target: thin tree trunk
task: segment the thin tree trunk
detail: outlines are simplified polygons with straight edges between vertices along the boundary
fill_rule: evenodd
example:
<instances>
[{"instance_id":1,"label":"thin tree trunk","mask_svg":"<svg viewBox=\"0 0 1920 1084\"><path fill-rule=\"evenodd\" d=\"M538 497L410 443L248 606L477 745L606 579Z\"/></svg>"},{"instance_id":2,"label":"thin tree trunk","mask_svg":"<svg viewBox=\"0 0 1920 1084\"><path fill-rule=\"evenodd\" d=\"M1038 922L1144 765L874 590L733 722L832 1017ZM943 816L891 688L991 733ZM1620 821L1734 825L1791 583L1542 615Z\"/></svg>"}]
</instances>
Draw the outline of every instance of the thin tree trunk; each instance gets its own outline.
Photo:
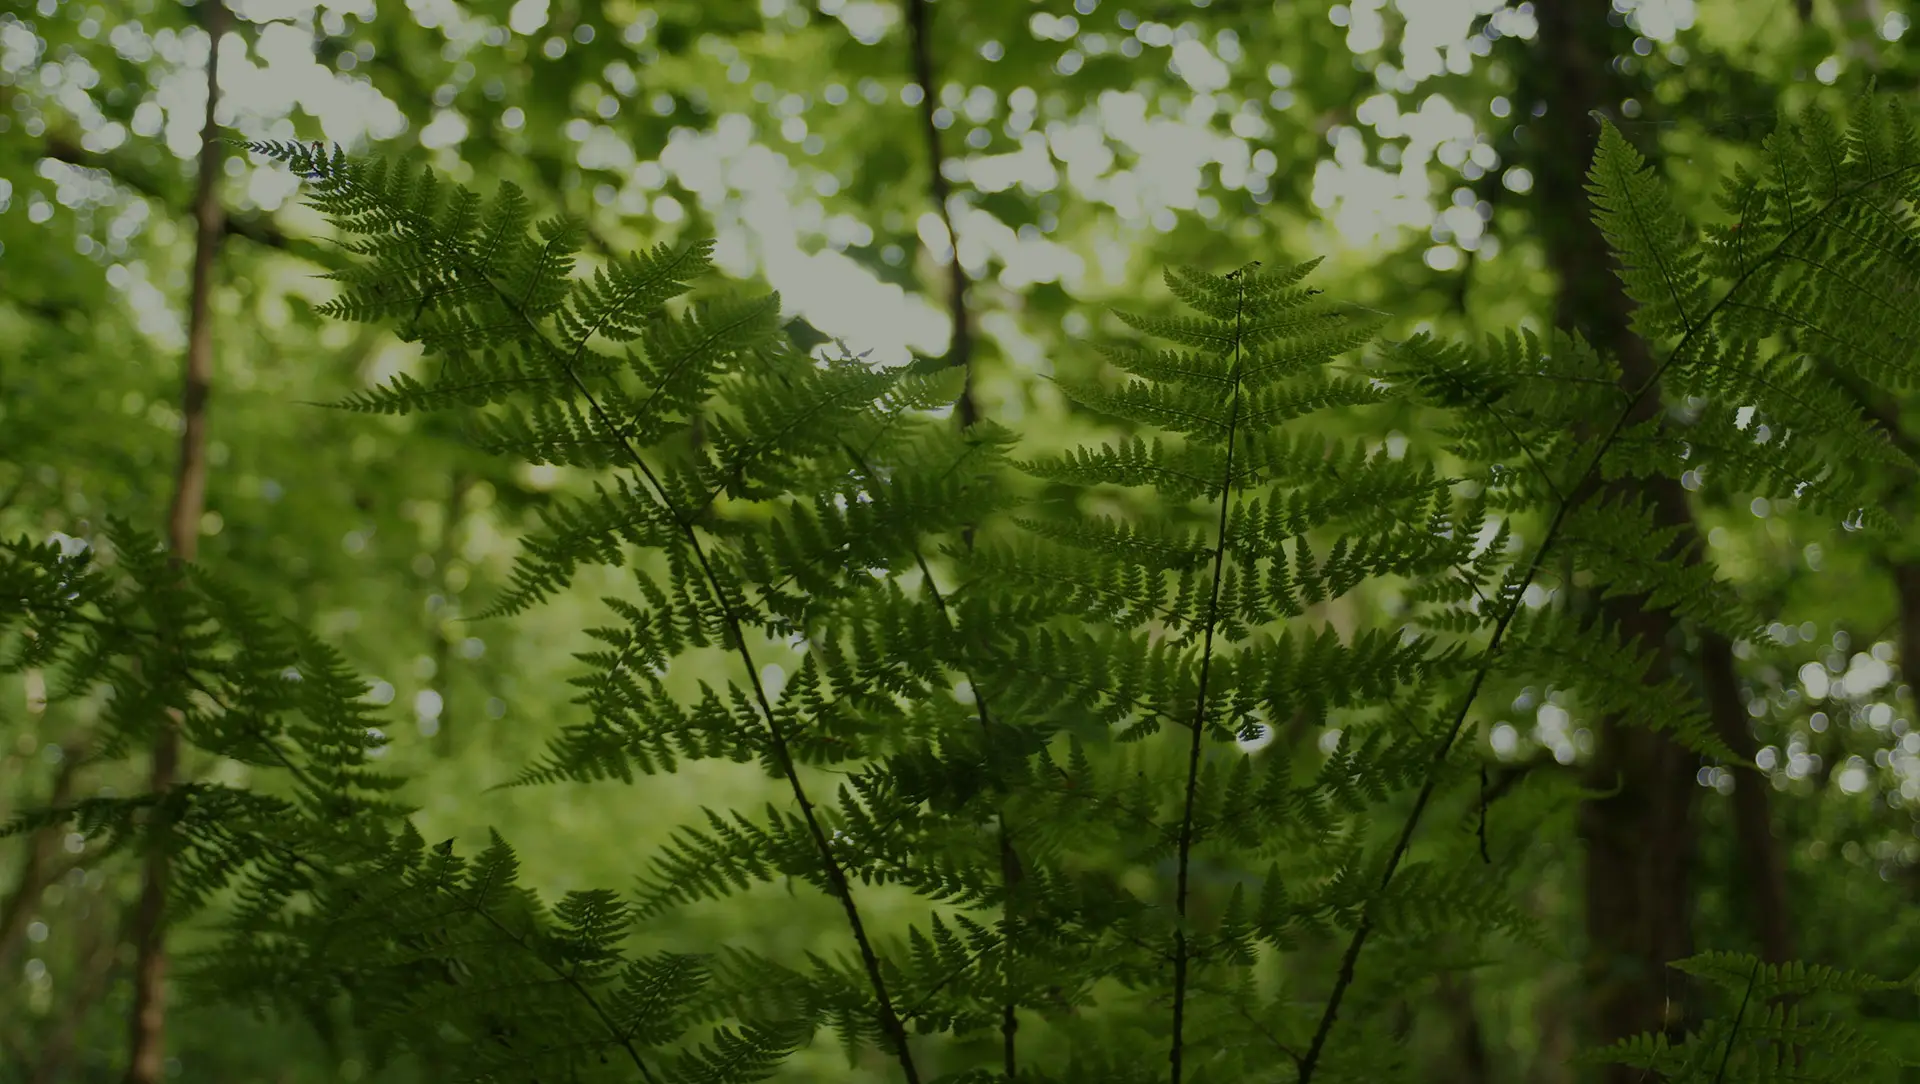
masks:
<instances>
[{"instance_id":1,"label":"thin tree trunk","mask_svg":"<svg viewBox=\"0 0 1920 1084\"><path fill-rule=\"evenodd\" d=\"M210 41L206 73L207 97L194 207L197 230L192 272L188 337L182 393L183 428L173 496L166 521L172 560L182 563L195 559L207 485L206 410L212 375L211 296L217 251L224 232L224 216L215 191L224 158L217 123L219 46L231 18L222 0L202 0L203 19ZM153 836L145 860L141 887L129 930L136 951L129 1059L124 1084L158 1084L164 1074L165 985L168 963L165 940L169 871L163 806L156 806ZM164 794L175 785L180 751L176 719L163 719L151 755L148 785L152 794Z\"/></svg>"},{"instance_id":2,"label":"thin tree trunk","mask_svg":"<svg viewBox=\"0 0 1920 1084\"><path fill-rule=\"evenodd\" d=\"M1666 964L1689 953L1696 757L1662 736L1628 731L1604 719L1589 784L1611 795L1584 803L1580 819L1587 860L1589 1015L1601 1042L1681 1024L1684 989ZM1539 65L1532 74L1547 110L1536 137L1539 204L1551 264L1561 278L1558 322L1578 330L1621 363L1623 388L1640 388L1654 375L1656 363L1645 343L1630 331L1631 302L1606 266L1606 246L1588 211L1581 178L1595 146L1598 126L1588 116L1631 95L1610 65L1608 5L1600 0L1555 0L1540 5ZM1605 606L1608 618L1656 654L1655 679L1696 667L1714 730L1738 753L1750 758L1754 749L1729 643L1715 634L1705 633L1691 668L1683 658L1680 631L1673 616L1625 598ZM1759 776L1739 778L1734 797L1736 838L1763 956L1774 961L1792 957L1793 941L1782 854L1772 832L1770 793ZM1674 479L1640 481L1637 495L1652 502L1659 524L1682 528L1675 559L1700 560L1700 536L1684 491ZM1635 406L1644 418L1659 408L1657 390ZM1616 1071L1609 1079L1628 1080L1631 1074Z\"/></svg>"},{"instance_id":3,"label":"thin tree trunk","mask_svg":"<svg viewBox=\"0 0 1920 1084\"><path fill-rule=\"evenodd\" d=\"M939 127L935 123L939 89L934 73L931 52L932 0L902 0L912 59L914 80L922 90L921 110L923 134L929 166L931 195L935 210L946 229L952 251L949 266L949 307L952 329L947 361L950 366L965 369L965 382L954 411L962 427L971 427L980 418L974 394L972 369L973 333L966 297L970 281L957 253L959 240L949 206L951 193L947 178L942 174L943 153Z\"/></svg>"},{"instance_id":4,"label":"thin tree trunk","mask_svg":"<svg viewBox=\"0 0 1920 1084\"><path fill-rule=\"evenodd\" d=\"M1585 844L1588 1014L1596 1041L1604 1043L1646 1031L1677 1031L1684 1023L1686 990L1666 964L1691 954L1691 873L1695 828L1692 816L1697 758L1662 735L1626 728L1610 718L1601 722L1597 753L1589 768L1588 786L1611 793L1582 803L1579 830ZM1666 628L1664 614L1622 614L1617 606L1609 617L1641 619L1621 626L1644 644ZM1613 1065L1601 1079L1622 1084L1637 1079L1637 1071Z\"/></svg>"}]
</instances>

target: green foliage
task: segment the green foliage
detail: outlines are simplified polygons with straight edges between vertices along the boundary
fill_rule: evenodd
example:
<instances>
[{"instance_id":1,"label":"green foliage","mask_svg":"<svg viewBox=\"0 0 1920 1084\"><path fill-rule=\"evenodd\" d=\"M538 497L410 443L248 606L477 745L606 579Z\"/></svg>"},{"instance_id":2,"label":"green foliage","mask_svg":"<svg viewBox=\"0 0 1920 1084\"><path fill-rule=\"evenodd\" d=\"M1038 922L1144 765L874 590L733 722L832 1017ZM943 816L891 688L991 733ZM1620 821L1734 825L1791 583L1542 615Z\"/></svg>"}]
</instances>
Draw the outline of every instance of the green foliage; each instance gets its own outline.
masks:
<instances>
[{"instance_id":1,"label":"green foliage","mask_svg":"<svg viewBox=\"0 0 1920 1084\"><path fill-rule=\"evenodd\" d=\"M1606 130L1594 173L1598 219L1621 259L1642 336L1665 352L1658 377L1671 400L1693 404L1684 440L1658 440L1658 420L1643 423L1644 439L1730 489L1795 500L1810 511L1886 520L1877 505L1860 499L1867 470L1876 466L1911 470L1913 465L1879 430L1865 425L1847 380L1893 388L1910 387L1918 375L1909 345L1920 331L1920 308L1900 300L1920 277L1920 251L1912 234L1911 201L1920 187L1920 144L1898 99L1868 94L1858 101L1844 136L1823 109L1808 106L1797 123L1783 123L1764 143L1762 168L1729 177L1719 202L1734 222L1706 230L1704 240L1685 228L1640 158L1615 130ZM1710 295L1708 281L1727 283Z\"/></svg>"},{"instance_id":2,"label":"green foliage","mask_svg":"<svg viewBox=\"0 0 1920 1084\"><path fill-rule=\"evenodd\" d=\"M304 632L267 618L251 601L195 568L167 558L153 537L116 522L109 527L110 560L87 548L14 541L0 550L0 667L11 673L30 667L53 671L49 701L99 701L101 726L87 757L106 760L152 744L161 727L174 727L190 744L243 766L271 770L278 780L243 786L204 781L181 784L160 795L126 798L98 797L18 814L0 832L9 837L68 820L84 835L103 837L109 849L129 844L166 851L174 871L169 884L173 906L187 914L220 896L232 901L232 919L242 927L286 906L335 861L350 863L384 846L384 822L406 811L390 797L403 780L374 770L368 759L384 741L361 697L366 688L334 652Z\"/></svg>"},{"instance_id":3,"label":"green foliage","mask_svg":"<svg viewBox=\"0 0 1920 1084\"><path fill-rule=\"evenodd\" d=\"M1674 962L1672 966L1740 999L1733 1017L1715 1017L1677 1042L1660 1033L1635 1036L1589 1054L1589 1061L1630 1065L1676 1083L1741 1081L1846 1081L1868 1079L1873 1072L1896 1069L1903 1064L1842 1016L1811 1013L1801 1001L1820 995L1854 995L1900 988L1898 984L1860 974L1798 963L1766 964L1749 954L1709 953Z\"/></svg>"},{"instance_id":4,"label":"green foliage","mask_svg":"<svg viewBox=\"0 0 1920 1084\"><path fill-rule=\"evenodd\" d=\"M1283 932L1314 925L1351 926L1369 901L1365 831L1355 819L1420 777L1431 747L1420 724L1397 719L1403 692L1434 681L1438 646L1424 637L1361 636L1348 645L1329 633L1301 640L1300 616L1373 578L1422 580L1451 571L1460 547L1428 530L1434 509L1450 510L1447 483L1428 464L1355 445L1298 442L1285 424L1317 411L1372 406L1390 394L1375 379L1332 367L1338 356L1366 341L1376 323L1300 285L1312 263L1269 272L1252 265L1225 277L1191 270L1166 275L1168 288L1200 318L1121 316L1126 325L1188 348L1174 351L1106 350L1110 363L1136 378L1115 389L1065 385L1076 403L1170 435L1034 461L1030 473L1080 489L1082 498L1020 519L1028 538L992 558L982 588L999 587L998 608L1028 618L1002 634L1001 658L1051 662L1046 681L1143 751L1089 758L1076 743L1070 793L1044 816L1052 829L1121 868L1170 867L1176 887L1119 893L1113 918L1089 924L1102 974L1148 994L1170 989L1175 1012L1143 997L1123 1028L1233 1078L1271 1064L1271 1052L1235 1013L1272 1022L1268 1042L1304 1046L1303 1020L1278 1002L1248 1001L1236 973L1279 951ZM1356 709L1323 771L1299 777L1279 750L1255 762L1232 744L1340 709ZM1174 509L1202 501L1212 528L1091 514L1102 488L1148 488ZM1241 884L1195 885L1196 863L1229 868L1249 857L1273 863L1258 911L1250 914ZM1452 912L1437 891L1422 898L1429 915L1376 900L1414 927L1452 928L1487 911ZM1092 650L1040 653L1027 646L1047 634L1091 640ZM1083 585L1121 587L1131 605L1115 606ZM1212 1024L1185 1036L1188 1014Z\"/></svg>"},{"instance_id":5,"label":"green foliage","mask_svg":"<svg viewBox=\"0 0 1920 1084\"><path fill-rule=\"evenodd\" d=\"M508 188L483 213L472 195L443 195L427 170L366 165L288 145L259 147L313 178L317 203L346 230L371 235L352 244L368 262L349 273L333 313L358 320L403 316L402 335L421 342L440 369L433 381L400 380L344 406L404 412L462 405L477 442L534 461L625 472L590 502L552 514L495 610L512 614L569 583L581 564L633 565L634 596L607 599L620 624L592 632L606 649L582 654L591 672L578 681L587 719L559 736L525 781L583 780L671 770L682 760L715 757L754 762L789 788L798 813L769 808L766 819L710 817L711 832L687 831L655 861L635 914L789 875L841 897L861 955L858 987L830 968L796 982L790 1008L691 1040L663 1059L673 1079L734 1079L835 1019L879 1020L878 1039L907 1065L906 1029L850 891L851 880L883 880L928 859L892 812L896 786L876 765L827 798L807 766L925 747L941 730L971 723L956 703L937 710L927 692L944 689L942 627L930 616L932 540L978 520L997 498L987 485L1001 440L986 430L958 436L926 415L952 393L946 378L875 369L849 357L815 364L778 338L777 299L725 300L669 312L665 305L706 262L705 244L653 252L571 280L568 229L550 222L526 239L525 201ZM681 708L669 686L676 664L706 649L734 657L738 675ZM758 659L794 643L811 649L785 692L772 691ZM582 1011L580 984L546 989L558 1011ZM890 572L918 572L919 584L906 589ZM900 726L899 702L921 701Z\"/></svg>"},{"instance_id":6,"label":"green foliage","mask_svg":"<svg viewBox=\"0 0 1920 1084\"><path fill-rule=\"evenodd\" d=\"M183 906L223 899L229 936L197 962L199 989L327 1026L342 1010L377 1060L413 1059L447 1080L756 1081L831 1035L853 1065L878 1061L907 1081L1408 1079L1388 1011L1396 1000L1538 931L1505 882L1524 860L1525 830L1465 842L1419 831L1432 807L1487 808L1464 784L1485 756L1468 735L1506 685L1549 688L1563 709L1674 735L1709 760L1733 761L1690 686L1620 628L1607 599L1670 613L1687 632L1758 641L1762 620L1640 483L1686 473L1835 516L1868 506L1867 469L1899 461L1834 381L1903 382L1920 254L1909 233L1919 145L1900 111L1867 98L1843 138L1815 112L1767 141L1768 170L1728 188L1740 225L1698 239L1628 143L1608 128L1591 183L1654 367L1642 374L1567 334L1490 336L1477 348L1420 336L1366 357L1382 320L1305 284L1315 263L1164 276L1187 315L1119 314L1121 324L1172 348L1107 345L1098 377L1056 381L1071 401L1123 431L1101 446L1013 458L1014 432L948 417L963 374L795 348L773 297L685 297L710 268L707 242L665 245L579 271L572 224L540 221L511 184L487 201L420 166L360 161L295 142L250 147L299 174L353 256L322 315L390 327L421 351L422 367L336 404L359 414L448 414L474 446L592 483L548 508L490 614L511 618L589 580L609 593L574 682L574 717L515 782L652 784L699 761L750 766L778 797L758 811L709 809L638 867L635 890L577 889L545 905L498 834L476 858L425 841L370 762L382 746L375 718L339 657L127 529L113 531L113 561L20 541L0 561L0 649L10 670L57 668L60 696L102 698L101 756L122 755L170 725L201 751L274 776L250 787L194 782L145 799L95 798L16 818L13 833L60 821L172 852ZM1857 1079L1880 1055L1845 1025L1802 1018L1800 998L1888 988L1835 972L1708 954L1677 965L1740 996L1739 1011L1682 1039L1646 1035L1597 1055L1681 1079ZM735 945L704 953L653 943L660 918L732 896L777 924L781 889L831 899L844 935L796 960ZM1335 606L1362 590L1394 607L1385 619L1342 628ZM1419 441L1373 440L1394 410L1433 421ZM877 918L880 897L912 901L904 924Z\"/></svg>"}]
</instances>

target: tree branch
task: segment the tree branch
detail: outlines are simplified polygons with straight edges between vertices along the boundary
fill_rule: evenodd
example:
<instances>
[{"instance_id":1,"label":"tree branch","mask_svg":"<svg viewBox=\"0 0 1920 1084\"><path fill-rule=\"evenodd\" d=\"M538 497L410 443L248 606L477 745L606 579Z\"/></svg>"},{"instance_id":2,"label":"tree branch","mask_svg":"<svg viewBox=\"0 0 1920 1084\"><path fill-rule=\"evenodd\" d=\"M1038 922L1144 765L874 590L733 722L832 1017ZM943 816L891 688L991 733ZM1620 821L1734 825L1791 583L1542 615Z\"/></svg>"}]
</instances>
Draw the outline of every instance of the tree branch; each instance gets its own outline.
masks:
<instances>
[{"instance_id":1,"label":"tree branch","mask_svg":"<svg viewBox=\"0 0 1920 1084\"><path fill-rule=\"evenodd\" d=\"M44 157L79 167L107 173L115 182L132 191L163 204L173 204L177 197L165 180L122 153L90 151L68 137L56 135L48 138L40 151ZM243 239L263 247L275 249L330 268L342 266L344 261L333 251L311 240L288 236L266 214L241 212L222 216L220 228L224 235Z\"/></svg>"}]
</instances>

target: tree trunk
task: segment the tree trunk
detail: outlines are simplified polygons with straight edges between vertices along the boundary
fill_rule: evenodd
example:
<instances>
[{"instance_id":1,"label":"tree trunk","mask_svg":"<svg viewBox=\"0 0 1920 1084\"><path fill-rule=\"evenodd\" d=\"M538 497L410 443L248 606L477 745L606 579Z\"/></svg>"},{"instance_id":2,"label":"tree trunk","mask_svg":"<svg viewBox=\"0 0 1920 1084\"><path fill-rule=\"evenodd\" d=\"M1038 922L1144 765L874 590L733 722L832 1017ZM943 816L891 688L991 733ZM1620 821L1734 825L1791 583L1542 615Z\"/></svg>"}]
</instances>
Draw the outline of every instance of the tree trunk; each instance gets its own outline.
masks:
<instances>
[{"instance_id":1,"label":"tree trunk","mask_svg":"<svg viewBox=\"0 0 1920 1084\"><path fill-rule=\"evenodd\" d=\"M1452 1061L1452 1072L1448 1079L1458 1084L1488 1084L1493 1078L1491 1058L1475 999L1475 988L1470 974L1448 972L1440 976L1436 992L1442 1003L1450 1035L1449 1051Z\"/></svg>"},{"instance_id":2,"label":"tree trunk","mask_svg":"<svg viewBox=\"0 0 1920 1084\"><path fill-rule=\"evenodd\" d=\"M187 352L184 366L182 399L183 427L174 491L166 522L172 560L181 564L195 559L207 485L206 410L212 375L211 298L215 260L224 231L224 218L216 190L224 155L217 124L219 45L231 18L222 0L201 0L205 29L211 39L206 73L207 97L194 207L197 230L192 271ZM169 873L164 806L156 807L151 841L145 857L140 895L131 916L130 935L136 952L128 1069L124 1084L157 1084L164 1076L165 984L168 962L165 940ZM180 749L176 718L163 719L151 755L148 787L156 795L167 793L176 782Z\"/></svg>"},{"instance_id":3,"label":"tree trunk","mask_svg":"<svg viewBox=\"0 0 1920 1084\"><path fill-rule=\"evenodd\" d=\"M922 91L921 116L923 137L930 171L930 193L935 212L947 231L951 250L948 266L948 304L952 327L947 364L965 371L962 391L955 405L955 415L962 428L972 427L980 418L974 391L973 354L973 327L967 303L969 279L958 253L959 239L950 207L951 193L949 183L942 171L944 155L940 130L935 122L940 86L935 74L931 45L934 34L931 24L933 13L932 0L902 0L912 62L913 80Z\"/></svg>"},{"instance_id":4,"label":"tree trunk","mask_svg":"<svg viewBox=\"0 0 1920 1084\"><path fill-rule=\"evenodd\" d=\"M1920 561L1908 560L1895 560L1892 571L1897 597L1900 644L1899 656L1900 680L1910 688L1916 698L1920 698Z\"/></svg>"},{"instance_id":5,"label":"tree trunk","mask_svg":"<svg viewBox=\"0 0 1920 1084\"><path fill-rule=\"evenodd\" d=\"M1625 728L1612 719L1599 720L1596 752L1588 768L1588 785L1607 795L1584 802L1578 819L1586 860L1588 1019L1595 1041L1606 1042L1642 1032L1677 1029L1684 1021L1685 988L1667 964L1689 954L1697 757L1663 736ZM1528 82L1546 113L1531 125L1537 223L1559 283L1556 320L1620 362L1623 388L1640 389L1656 374L1657 360L1630 327L1631 304L1614 273L1604 239L1592 220L1583 181L1599 135L1591 111L1610 109L1632 93L1611 63L1618 31L1609 24L1607 0L1547 0L1535 6L1540 29ZM1735 807L1741 849L1751 877L1768 954L1784 950L1789 929L1766 788L1744 779ZM1683 657L1682 631L1671 613L1647 608L1642 599L1622 598L1603 604L1605 617L1657 658L1650 681L1693 669ZM1708 636L1696 664L1716 730L1738 749L1752 747L1728 644ZM1652 503L1659 524L1682 528L1674 560L1699 560L1701 547L1685 492L1674 478L1634 482L1633 495ZM1635 404L1635 421L1650 417L1661 408L1657 387ZM1601 1079L1622 1084L1638 1077L1636 1071L1614 1066Z\"/></svg>"}]
</instances>

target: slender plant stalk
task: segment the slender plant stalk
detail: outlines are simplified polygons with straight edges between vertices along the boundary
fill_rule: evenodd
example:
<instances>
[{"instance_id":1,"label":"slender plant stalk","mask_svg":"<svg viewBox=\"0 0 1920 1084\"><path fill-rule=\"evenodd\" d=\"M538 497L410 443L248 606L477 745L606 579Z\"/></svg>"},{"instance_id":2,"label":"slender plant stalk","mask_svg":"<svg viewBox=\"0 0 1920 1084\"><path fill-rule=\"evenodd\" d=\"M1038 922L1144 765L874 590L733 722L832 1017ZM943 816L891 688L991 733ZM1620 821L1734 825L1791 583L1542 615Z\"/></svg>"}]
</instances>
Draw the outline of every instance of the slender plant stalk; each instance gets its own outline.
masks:
<instances>
[{"instance_id":1,"label":"slender plant stalk","mask_svg":"<svg viewBox=\"0 0 1920 1084\"><path fill-rule=\"evenodd\" d=\"M1209 676L1227 546L1227 527L1232 496L1233 456L1241 405L1241 313L1236 313L1235 355L1230 380L1234 389L1227 429L1227 443L1211 583L1194 715L1191 730L1182 817L1178 838L1175 908L1171 1041L1169 1055L1171 1084L1181 1084L1183 1069L1183 1032L1190 960L1185 929L1199 769L1203 758ZM1244 307L1244 282L1241 288Z\"/></svg>"},{"instance_id":2,"label":"slender plant stalk","mask_svg":"<svg viewBox=\"0 0 1920 1084\"><path fill-rule=\"evenodd\" d=\"M1017 1045L1018 1017L1010 986L1017 956L1015 896L1023 870L1004 809L995 809L996 835L1003 890L1002 915L1006 933L1002 941L1003 971L1009 982L1009 990L1001 1012L1002 1071L1009 1080L1016 1078L1018 1068ZM951 607L924 555L915 547L914 552L915 563L949 633L955 630ZM976 716L984 742L992 742L994 725L988 699L971 670L963 668L962 676L968 683L975 700ZM877 478L878 474L859 449L843 439L841 445L856 469L869 478ZM790 386L784 375L775 373L776 378ZM972 541L970 530L965 541L970 549Z\"/></svg>"},{"instance_id":3,"label":"slender plant stalk","mask_svg":"<svg viewBox=\"0 0 1920 1084\"><path fill-rule=\"evenodd\" d=\"M1022 866L1004 808L995 810L996 842L998 850L1003 891L1002 920L1006 932L1003 938L1003 970L1008 986L1001 1022L1003 1072L1010 1081L1016 1078L1018 1067L1017 1046L1018 1014L1011 987L1012 978L1018 957L1016 896L1022 876ZM968 683L975 701L976 715L984 741L990 744L994 737L994 725L987 697L970 670L963 670L962 675ZM948 602L937 586L930 567L916 548L915 561L950 632L954 626Z\"/></svg>"},{"instance_id":4,"label":"slender plant stalk","mask_svg":"<svg viewBox=\"0 0 1920 1084\"><path fill-rule=\"evenodd\" d=\"M217 253L226 228L216 189L224 155L217 124L219 48L231 18L223 0L204 0L204 26L210 40L206 72L207 96L193 212L197 227L191 284L188 337L181 405L184 420L173 495L166 519L171 559L177 566L194 560L207 487L206 408L212 377L211 297ZM164 1076L165 985L168 962L165 942L168 877L166 805L154 806L153 836L146 854L141 887L129 929L136 951L129 1059L124 1084L157 1084ZM162 718L151 754L148 789L162 796L176 784L180 751L177 717Z\"/></svg>"},{"instance_id":5,"label":"slender plant stalk","mask_svg":"<svg viewBox=\"0 0 1920 1084\"><path fill-rule=\"evenodd\" d=\"M582 395L599 424L616 436L635 468L674 519L719 607L734 653L740 658L781 772L786 779L825 868L834 895L841 904L875 995L881 1028L893 1046L907 1084L919 1084L920 1078L903 1024L892 1001L881 967L853 894L850 881L818 817L814 805L800 777L784 730L780 725L733 602L719 578L692 522L674 505L668 490L578 375L570 361L557 348L549 347L576 390ZM533 323L521 309L520 314L533 327Z\"/></svg>"},{"instance_id":6,"label":"slender plant stalk","mask_svg":"<svg viewBox=\"0 0 1920 1084\"><path fill-rule=\"evenodd\" d=\"M1749 980L1740 1005L1728 1035L1722 1059L1714 1078L1714 1084L1722 1084L1729 1066L1736 1039L1744 1019L1762 963L1757 958L1750 973Z\"/></svg>"}]
</instances>

